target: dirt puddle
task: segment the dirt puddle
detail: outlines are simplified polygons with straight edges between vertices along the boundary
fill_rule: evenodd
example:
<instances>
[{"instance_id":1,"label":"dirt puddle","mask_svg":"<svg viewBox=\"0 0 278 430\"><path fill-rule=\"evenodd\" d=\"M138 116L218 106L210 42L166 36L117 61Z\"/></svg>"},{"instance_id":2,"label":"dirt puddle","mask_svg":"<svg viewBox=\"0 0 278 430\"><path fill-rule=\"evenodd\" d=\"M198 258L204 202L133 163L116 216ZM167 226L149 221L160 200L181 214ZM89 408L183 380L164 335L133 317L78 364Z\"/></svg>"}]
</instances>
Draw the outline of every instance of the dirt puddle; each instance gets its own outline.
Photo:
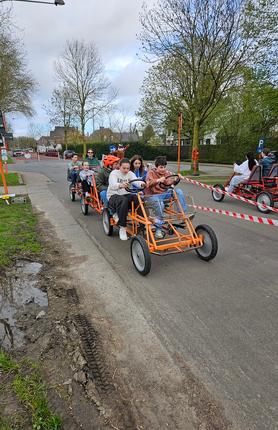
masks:
<instances>
[{"instance_id":1,"label":"dirt puddle","mask_svg":"<svg viewBox=\"0 0 278 430\"><path fill-rule=\"evenodd\" d=\"M18 260L15 265L11 269L7 271L5 276L0 281L0 345L7 350L20 347L24 344L24 333L17 324L17 314L24 312L28 313L30 307L32 309L32 314L37 311L37 318L40 318L40 311L44 313L48 306L48 301L47 294L39 288L39 274L42 269L42 264L36 262L32 262L24 260Z\"/></svg>"}]
</instances>

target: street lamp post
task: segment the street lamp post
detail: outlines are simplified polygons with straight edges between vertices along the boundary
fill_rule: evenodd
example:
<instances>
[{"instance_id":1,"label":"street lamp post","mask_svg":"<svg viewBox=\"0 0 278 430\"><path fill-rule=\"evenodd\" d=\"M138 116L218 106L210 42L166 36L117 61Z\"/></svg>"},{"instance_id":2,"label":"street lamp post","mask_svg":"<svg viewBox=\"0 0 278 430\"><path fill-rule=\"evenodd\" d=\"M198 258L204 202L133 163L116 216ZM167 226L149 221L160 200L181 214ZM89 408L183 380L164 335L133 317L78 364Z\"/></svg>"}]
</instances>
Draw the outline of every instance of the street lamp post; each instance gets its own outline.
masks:
<instances>
[{"instance_id":1,"label":"street lamp post","mask_svg":"<svg viewBox=\"0 0 278 430\"><path fill-rule=\"evenodd\" d=\"M59 6L65 5L65 4L64 0L55 0L52 2L36 0L0 0L0 2L9 1L19 1L23 2L32 3L49 4Z\"/></svg>"}]
</instances>

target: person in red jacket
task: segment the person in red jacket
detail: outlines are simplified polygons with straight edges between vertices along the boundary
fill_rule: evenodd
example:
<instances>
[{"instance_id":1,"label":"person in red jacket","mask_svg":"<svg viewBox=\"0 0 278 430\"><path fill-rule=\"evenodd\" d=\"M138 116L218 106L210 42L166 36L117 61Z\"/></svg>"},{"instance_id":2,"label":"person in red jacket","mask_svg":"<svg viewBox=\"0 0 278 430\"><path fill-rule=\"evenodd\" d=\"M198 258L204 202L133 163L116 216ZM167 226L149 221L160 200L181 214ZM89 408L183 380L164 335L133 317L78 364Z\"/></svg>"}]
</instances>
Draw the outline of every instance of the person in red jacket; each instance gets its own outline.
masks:
<instances>
[{"instance_id":1,"label":"person in red jacket","mask_svg":"<svg viewBox=\"0 0 278 430\"><path fill-rule=\"evenodd\" d=\"M166 183L166 177L174 174L166 168L167 164L167 160L165 156L158 156L155 160L155 167L148 172L146 179L147 186L145 190L145 194L149 201L155 209L156 218L155 222L156 228L155 237L159 239L163 237L163 233L161 227L163 223L164 199L169 199L172 195L172 190L166 190L160 185ZM187 203L182 190L177 187L175 190L180 203L184 212L187 213L188 209ZM183 177L179 175L181 178Z\"/></svg>"}]
</instances>

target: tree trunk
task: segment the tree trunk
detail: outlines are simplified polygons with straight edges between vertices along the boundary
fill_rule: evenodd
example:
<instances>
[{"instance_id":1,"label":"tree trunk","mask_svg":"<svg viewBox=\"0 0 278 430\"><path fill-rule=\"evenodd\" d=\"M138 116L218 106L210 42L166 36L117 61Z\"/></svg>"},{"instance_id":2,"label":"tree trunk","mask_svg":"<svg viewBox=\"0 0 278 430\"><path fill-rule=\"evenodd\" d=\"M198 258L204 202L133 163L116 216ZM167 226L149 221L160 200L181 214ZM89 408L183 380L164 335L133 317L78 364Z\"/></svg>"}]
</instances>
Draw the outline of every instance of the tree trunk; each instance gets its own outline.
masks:
<instances>
[{"instance_id":1,"label":"tree trunk","mask_svg":"<svg viewBox=\"0 0 278 430\"><path fill-rule=\"evenodd\" d=\"M66 151L68 149L68 145L67 132L67 127L65 126L64 130L64 134L65 146Z\"/></svg>"},{"instance_id":2,"label":"tree trunk","mask_svg":"<svg viewBox=\"0 0 278 430\"><path fill-rule=\"evenodd\" d=\"M198 117L194 117L193 135L192 151L191 158L191 167L192 171L194 170L194 166L193 153L194 150L198 150L199 152L199 146L200 128L200 122ZM196 173L200 174L199 173L199 161L196 161Z\"/></svg>"},{"instance_id":3,"label":"tree trunk","mask_svg":"<svg viewBox=\"0 0 278 430\"><path fill-rule=\"evenodd\" d=\"M83 121L81 121L81 129L83 144L83 154L84 158L86 157L87 149L87 143L85 137L85 122Z\"/></svg>"}]
</instances>

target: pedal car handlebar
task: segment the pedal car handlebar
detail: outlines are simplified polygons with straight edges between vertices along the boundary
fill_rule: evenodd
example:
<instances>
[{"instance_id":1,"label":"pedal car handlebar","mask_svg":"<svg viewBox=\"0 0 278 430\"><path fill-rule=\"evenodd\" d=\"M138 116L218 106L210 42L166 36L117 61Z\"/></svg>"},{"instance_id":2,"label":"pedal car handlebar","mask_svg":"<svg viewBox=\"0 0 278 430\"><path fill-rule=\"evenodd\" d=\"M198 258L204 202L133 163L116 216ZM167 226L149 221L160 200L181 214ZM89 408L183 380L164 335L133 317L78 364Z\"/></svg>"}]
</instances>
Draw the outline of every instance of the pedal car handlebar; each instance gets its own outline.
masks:
<instances>
[{"instance_id":1,"label":"pedal car handlebar","mask_svg":"<svg viewBox=\"0 0 278 430\"><path fill-rule=\"evenodd\" d=\"M140 187L139 185L134 188L128 186L126 189L128 192L136 194L144 190L146 186L146 182L144 180L140 179L133 179L128 182L129 185L134 183L135 182L141 182Z\"/></svg>"},{"instance_id":2,"label":"pedal car handlebar","mask_svg":"<svg viewBox=\"0 0 278 430\"><path fill-rule=\"evenodd\" d=\"M173 175L170 175L165 178L165 182L167 182L167 180L171 178L175 178L171 184L163 183L162 182L159 184L161 188L166 189L167 189L171 186L175 186L179 183L181 179L180 179L179 175L175 174L171 174Z\"/></svg>"}]
</instances>

